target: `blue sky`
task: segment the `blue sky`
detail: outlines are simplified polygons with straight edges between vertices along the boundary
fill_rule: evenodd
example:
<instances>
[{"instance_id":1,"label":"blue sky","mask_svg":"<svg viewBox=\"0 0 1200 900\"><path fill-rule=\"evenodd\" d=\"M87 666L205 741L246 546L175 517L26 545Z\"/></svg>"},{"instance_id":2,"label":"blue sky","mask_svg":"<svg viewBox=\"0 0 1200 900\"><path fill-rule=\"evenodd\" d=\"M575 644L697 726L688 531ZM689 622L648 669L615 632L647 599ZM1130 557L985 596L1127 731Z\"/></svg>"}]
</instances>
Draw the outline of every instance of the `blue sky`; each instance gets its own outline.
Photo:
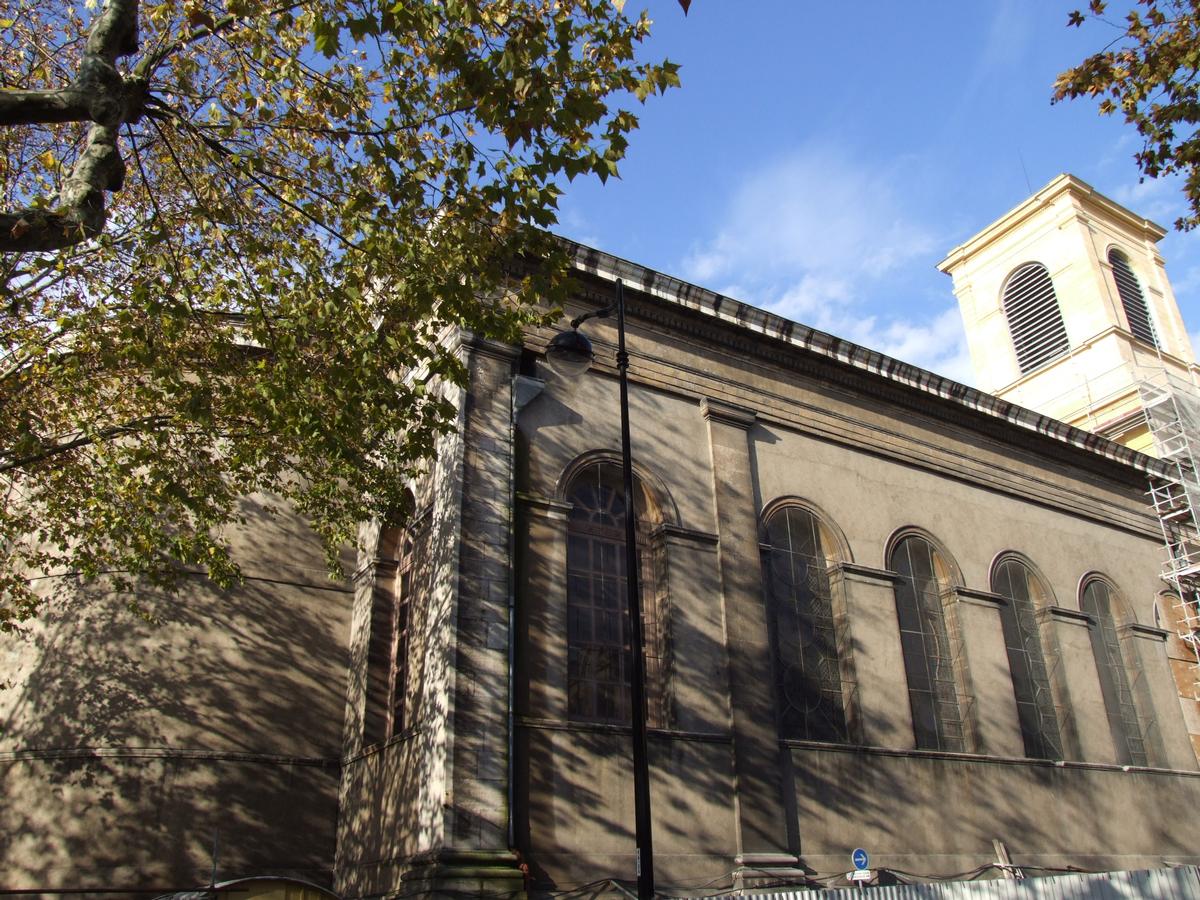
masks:
<instances>
[{"instance_id":1,"label":"blue sky","mask_svg":"<svg viewBox=\"0 0 1200 900\"><path fill-rule=\"evenodd\" d=\"M1140 182L1131 156L1140 145L1132 129L1083 100L1050 106L1054 76L1117 35L1103 26L1067 29L1067 12L1083 3L1056 0L864 1L851 5L783 0L695 0L686 19L675 0L649 0L646 4L656 26L645 57L665 56L681 65L682 87L637 109L641 121L618 179L605 185L577 179L561 199L559 233L970 383L972 376L950 278L934 268L948 251L1064 171L1169 228L1184 206L1176 183ZM1194 331L1200 324L1200 233L1172 233L1159 244L1186 321Z\"/></svg>"}]
</instances>

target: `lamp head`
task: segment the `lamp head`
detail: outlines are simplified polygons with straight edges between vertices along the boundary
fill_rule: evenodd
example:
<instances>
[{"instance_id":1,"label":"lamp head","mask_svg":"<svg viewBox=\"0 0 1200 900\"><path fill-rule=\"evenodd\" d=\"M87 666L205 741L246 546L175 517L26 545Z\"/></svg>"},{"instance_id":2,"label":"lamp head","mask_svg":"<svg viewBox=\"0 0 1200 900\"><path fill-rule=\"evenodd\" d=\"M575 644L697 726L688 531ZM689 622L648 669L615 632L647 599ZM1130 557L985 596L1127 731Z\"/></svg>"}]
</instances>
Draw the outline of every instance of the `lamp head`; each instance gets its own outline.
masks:
<instances>
[{"instance_id":1,"label":"lamp head","mask_svg":"<svg viewBox=\"0 0 1200 900\"><path fill-rule=\"evenodd\" d=\"M594 358L594 354L590 341L575 329L558 333L549 343L546 349L546 363L555 374L567 378L575 378L587 370Z\"/></svg>"}]
</instances>

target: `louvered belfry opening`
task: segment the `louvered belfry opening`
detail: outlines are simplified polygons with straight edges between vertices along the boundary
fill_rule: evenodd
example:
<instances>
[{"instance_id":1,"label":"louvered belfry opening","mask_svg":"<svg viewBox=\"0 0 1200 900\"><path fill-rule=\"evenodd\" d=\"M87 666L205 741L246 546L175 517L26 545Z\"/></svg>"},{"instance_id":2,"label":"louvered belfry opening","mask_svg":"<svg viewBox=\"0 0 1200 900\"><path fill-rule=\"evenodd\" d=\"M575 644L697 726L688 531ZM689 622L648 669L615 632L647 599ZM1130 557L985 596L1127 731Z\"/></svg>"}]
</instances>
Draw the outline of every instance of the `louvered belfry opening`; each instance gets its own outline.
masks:
<instances>
[{"instance_id":1,"label":"louvered belfry opening","mask_svg":"<svg viewBox=\"0 0 1200 900\"><path fill-rule=\"evenodd\" d=\"M1126 315L1130 331L1139 339L1157 348L1157 341L1145 295L1127 257L1119 250L1113 249L1108 252L1108 259L1112 267L1114 280Z\"/></svg>"},{"instance_id":2,"label":"louvered belfry opening","mask_svg":"<svg viewBox=\"0 0 1200 900\"><path fill-rule=\"evenodd\" d=\"M1022 265L1012 273L1004 289L1003 306L1008 320L1021 374L1029 372L1046 362L1066 353L1069 347L1065 326L1051 279L1045 267L1039 263L1033 262Z\"/></svg>"}]
</instances>

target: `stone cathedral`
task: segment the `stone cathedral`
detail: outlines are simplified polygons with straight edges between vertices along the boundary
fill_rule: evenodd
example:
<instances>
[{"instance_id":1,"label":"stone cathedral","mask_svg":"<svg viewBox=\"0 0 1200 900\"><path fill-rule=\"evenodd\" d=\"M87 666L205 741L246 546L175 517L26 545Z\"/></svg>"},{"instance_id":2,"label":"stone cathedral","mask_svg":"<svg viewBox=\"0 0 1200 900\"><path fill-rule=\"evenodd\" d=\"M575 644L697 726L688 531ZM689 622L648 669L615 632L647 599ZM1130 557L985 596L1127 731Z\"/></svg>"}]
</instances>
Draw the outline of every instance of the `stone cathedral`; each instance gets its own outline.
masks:
<instances>
[{"instance_id":1,"label":"stone cathedral","mask_svg":"<svg viewBox=\"0 0 1200 900\"><path fill-rule=\"evenodd\" d=\"M1029 875L1200 864L1190 811L1200 808L1191 663L1169 610L1189 610L1185 581L1164 579L1164 526L1146 490L1180 475L1139 416L1139 381L1162 369L1190 381L1195 364L1156 245L1164 230L1065 175L946 256L978 372L979 390L595 249L574 246L576 286L561 322L610 302L617 278L626 286L635 495L627 507L621 484L614 323L588 322L597 359L577 381L550 375L543 360L553 329L531 329L516 346L455 334L471 385L452 395L459 417L401 517L363 525L363 553L346 553L344 582L327 580L318 543L298 517L270 517L252 496L239 538L245 582L225 592L198 577L175 595L138 597L160 620L150 625L101 584L83 586L89 602L51 607L27 637L2 643L6 689L0 692L0 886L7 891L121 891L153 896L207 888L283 897L539 896L634 879L624 524L635 517L646 657L655 866L660 891L670 897L770 884L841 885L851 848L868 847L879 878L998 877L1007 861Z\"/></svg>"}]
</instances>

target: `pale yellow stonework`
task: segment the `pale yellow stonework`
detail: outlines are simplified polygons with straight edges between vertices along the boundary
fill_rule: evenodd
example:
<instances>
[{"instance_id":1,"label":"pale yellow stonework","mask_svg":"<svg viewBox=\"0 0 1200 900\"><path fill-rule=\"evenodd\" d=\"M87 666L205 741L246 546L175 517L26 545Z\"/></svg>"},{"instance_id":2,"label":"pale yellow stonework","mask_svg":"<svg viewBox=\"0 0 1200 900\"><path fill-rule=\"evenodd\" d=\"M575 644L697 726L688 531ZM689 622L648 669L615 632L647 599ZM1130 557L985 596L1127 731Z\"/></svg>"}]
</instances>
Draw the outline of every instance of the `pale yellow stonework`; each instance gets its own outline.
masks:
<instances>
[{"instance_id":1,"label":"pale yellow stonework","mask_svg":"<svg viewBox=\"0 0 1200 900\"><path fill-rule=\"evenodd\" d=\"M1135 383L1164 369L1187 380L1199 369L1156 243L1167 233L1162 227L1099 194L1089 185L1071 175L1060 175L1024 202L951 251L938 267L952 277L963 318L978 388L1147 453L1154 450L1143 424ZM1022 375L1001 300L1006 282L1013 270L1028 262L1039 262L1049 270L1070 343L1068 352ZM1107 257L1113 248L1125 254L1143 290L1160 347L1156 348L1131 334Z\"/></svg>"}]
</instances>

